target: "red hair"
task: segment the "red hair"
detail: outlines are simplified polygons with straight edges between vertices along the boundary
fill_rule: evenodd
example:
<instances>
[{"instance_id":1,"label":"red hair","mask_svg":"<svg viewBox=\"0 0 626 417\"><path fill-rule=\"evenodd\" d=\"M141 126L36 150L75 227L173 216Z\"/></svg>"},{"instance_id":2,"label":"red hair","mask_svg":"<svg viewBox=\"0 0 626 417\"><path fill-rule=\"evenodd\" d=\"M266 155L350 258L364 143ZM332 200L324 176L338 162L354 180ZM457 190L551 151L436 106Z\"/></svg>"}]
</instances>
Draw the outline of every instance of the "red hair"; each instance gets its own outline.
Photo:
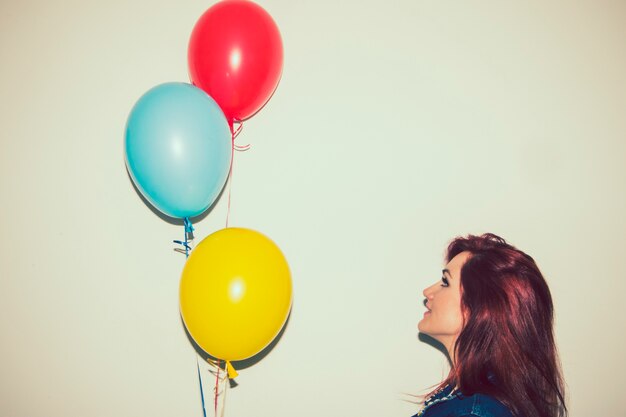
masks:
<instances>
[{"instance_id":1,"label":"red hair","mask_svg":"<svg viewBox=\"0 0 626 417\"><path fill-rule=\"evenodd\" d=\"M457 237L448 246L446 257L449 261L461 252L469 252L470 256L461 269L461 308L464 315L464 325L454 347L455 364L448 377L440 386L455 385L465 396L477 393L490 395L507 405L514 415L520 417L554 417L566 415L563 381L553 334L553 302L546 282L533 259L525 253L506 243L504 239L492 234L478 236Z\"/></svg>"}]
</instances>

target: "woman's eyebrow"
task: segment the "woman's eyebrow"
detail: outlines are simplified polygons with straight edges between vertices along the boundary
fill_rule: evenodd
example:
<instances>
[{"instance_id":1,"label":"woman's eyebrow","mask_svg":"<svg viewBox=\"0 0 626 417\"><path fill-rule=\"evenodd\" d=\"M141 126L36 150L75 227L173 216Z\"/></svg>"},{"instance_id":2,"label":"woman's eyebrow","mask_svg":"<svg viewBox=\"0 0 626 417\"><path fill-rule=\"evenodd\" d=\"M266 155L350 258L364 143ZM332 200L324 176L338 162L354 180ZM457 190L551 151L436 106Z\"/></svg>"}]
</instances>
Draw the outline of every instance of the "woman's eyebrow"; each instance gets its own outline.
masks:
<instances>
[{"instance_id":1,"label":"woman's eyebrow","mask_svg":"<svg viewBox=\"0 0 626 417\"><path fill-rule=\"evenodd\" d=\"M447 273L450 278L452 278L452 277L449 270L448 269L444 269L443 268L442 273L445 274Z\"/></svg>"}]
</instances>

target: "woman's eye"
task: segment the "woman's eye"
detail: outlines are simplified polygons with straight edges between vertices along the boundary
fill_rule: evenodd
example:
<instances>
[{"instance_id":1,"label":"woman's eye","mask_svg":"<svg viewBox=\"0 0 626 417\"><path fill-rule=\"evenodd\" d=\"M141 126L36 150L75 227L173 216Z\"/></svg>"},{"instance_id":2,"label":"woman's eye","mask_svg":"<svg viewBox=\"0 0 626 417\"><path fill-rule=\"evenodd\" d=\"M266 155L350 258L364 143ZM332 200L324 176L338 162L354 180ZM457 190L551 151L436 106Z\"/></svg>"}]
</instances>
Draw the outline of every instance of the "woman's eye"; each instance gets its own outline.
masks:
<instances>
[{"instance_id":1,"label":"woman's eye","mask_svg":"<svg viewBox=\"0 0 626 417\"><path fill-rule=\"evenodd\" d=\"M447 278L446 277L442 277L441 279L442 283L441 286L443 287L447 287L449 286L449 282Z\"/></svg>"}]
</instances>

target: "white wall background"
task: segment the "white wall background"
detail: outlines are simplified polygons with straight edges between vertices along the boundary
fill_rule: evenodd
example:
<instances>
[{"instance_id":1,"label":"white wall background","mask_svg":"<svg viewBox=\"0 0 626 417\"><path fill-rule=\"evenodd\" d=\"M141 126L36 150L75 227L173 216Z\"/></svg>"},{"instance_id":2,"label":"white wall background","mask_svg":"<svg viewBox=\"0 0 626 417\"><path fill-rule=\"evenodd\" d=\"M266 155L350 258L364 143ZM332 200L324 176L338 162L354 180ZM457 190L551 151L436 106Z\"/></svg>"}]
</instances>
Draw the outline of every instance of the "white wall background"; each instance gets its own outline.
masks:
<instances>
[{"instance_id":1,"label":"white wall background","mask_svg":"<svg viewBox=\"0 0 626 417\"><path fill-rule=\"evenodd\" d=\"M277 22L284 38L285 62L282 81L270 104L246 124L239 142L253 144L249 152L236 154L230 225L259 229L278 243L290 261L294 283L294 310L283 338L263 360L241 371L237 387L228 393L226 416L410 416L418 407L401 400L438 382L447 369L442 354L417 340L416 324L423 312L421 290L439 277L444 247L454 235L492 231L534 256L550 283L557 308L557 333L573 416L625 416L622 397L626 320L624 313L626 214L626 3L620 0L479 2L405 0L392 2L268 0L261 3ZM9 417L106 416L201 416L194 350L188 342L178 314L178 284L185 257L174 252L171 240L182 237L182 227L160 219L136 195L124 167L123 137L126 118L135 101L152 86L169 81L187 81L186 44L195 21L213 2L27 0L0 4L0 232L0 415ZM226 198L196 226L197 241L225 225Z\"/></svg>"}]
</instances>

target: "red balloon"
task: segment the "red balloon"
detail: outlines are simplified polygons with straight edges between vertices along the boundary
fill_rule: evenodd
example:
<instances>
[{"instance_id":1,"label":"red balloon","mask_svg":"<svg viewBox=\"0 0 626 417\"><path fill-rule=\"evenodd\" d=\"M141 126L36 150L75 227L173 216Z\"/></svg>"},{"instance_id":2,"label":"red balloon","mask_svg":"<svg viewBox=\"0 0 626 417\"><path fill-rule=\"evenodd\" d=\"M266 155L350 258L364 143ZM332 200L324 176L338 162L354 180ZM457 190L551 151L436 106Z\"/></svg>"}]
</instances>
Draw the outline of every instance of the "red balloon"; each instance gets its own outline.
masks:
<instances>
[{"instance_id":1,"label":"red balloon","mask_svg":"<svg viewBox=\"0 0 626 417\"><path fill-rule=\"evenodd\" d=\"M206 92L219 104L229 122L246 120L262 108L272 95L281 77L283 61L283 47L279 30L272 18L262 7L248 0L226 0L218 3L208 9L200 18L192 31L188 51L188 63L192 83Z\"/></svg>"}]
</instances>

